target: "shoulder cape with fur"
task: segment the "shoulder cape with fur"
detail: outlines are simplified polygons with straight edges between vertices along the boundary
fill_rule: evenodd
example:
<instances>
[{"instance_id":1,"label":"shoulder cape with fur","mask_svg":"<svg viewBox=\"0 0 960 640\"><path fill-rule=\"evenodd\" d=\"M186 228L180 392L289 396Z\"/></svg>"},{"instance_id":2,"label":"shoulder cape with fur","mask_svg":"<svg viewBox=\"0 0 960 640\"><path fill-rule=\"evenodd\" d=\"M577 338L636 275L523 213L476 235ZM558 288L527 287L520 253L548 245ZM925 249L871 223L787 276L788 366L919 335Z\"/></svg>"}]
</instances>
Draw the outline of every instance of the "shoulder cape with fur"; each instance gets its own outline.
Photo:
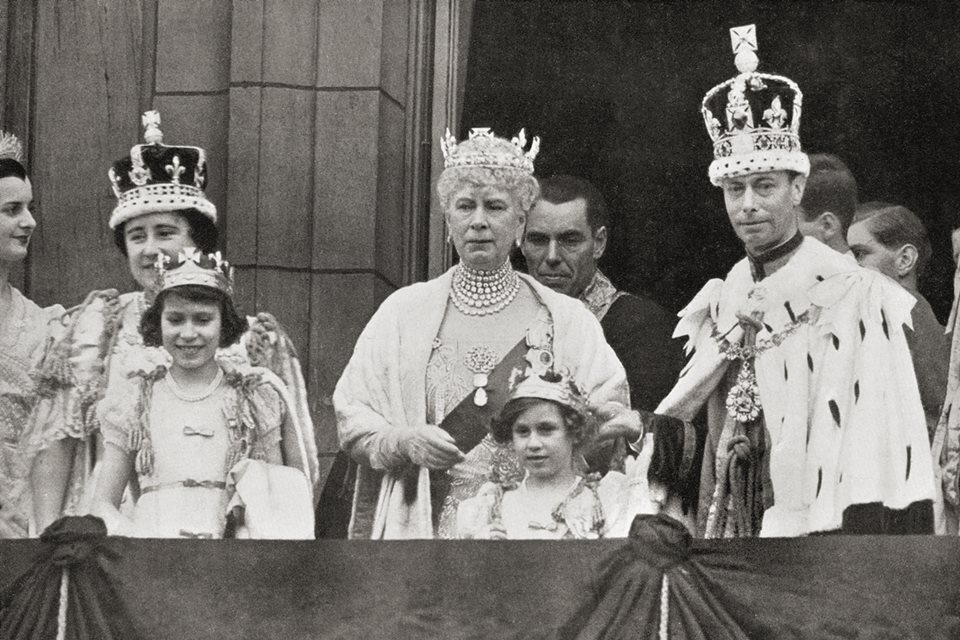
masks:
<instances>
[{"instance_id":1,"label":"shoulder cape with fur","mask_svg":"<svg viewBox=\"0 0 960 640\"><path fill-rule=\"evenodd\" d=\"M738 345L744 335L736 315L760 310L764 327L757 335L757 343L768 347L755 358L756 375L767 429L774 503L764 514L761 535L792 536L840 528L844 509L851 504L880 503L895 510L934 497L934 482L925 421L913 367L903 328L911 325L912 296L885 276L858 267L819 242L808 237L784 267L760 282L754 284L746 258L733 267L725 280L711 280L681 313L675 335L688 337L687 351L693 355L674 388L656 411L689 421L706 405L724 407L724 399L715 397L730 361L722 355L715 336L726 334L726 341ZM714 412L710 430L723 429L723 419ZM710 508L701 499L700 510ZM727 455L720 447L716 457Z\"/></svg>"}]
</instances>

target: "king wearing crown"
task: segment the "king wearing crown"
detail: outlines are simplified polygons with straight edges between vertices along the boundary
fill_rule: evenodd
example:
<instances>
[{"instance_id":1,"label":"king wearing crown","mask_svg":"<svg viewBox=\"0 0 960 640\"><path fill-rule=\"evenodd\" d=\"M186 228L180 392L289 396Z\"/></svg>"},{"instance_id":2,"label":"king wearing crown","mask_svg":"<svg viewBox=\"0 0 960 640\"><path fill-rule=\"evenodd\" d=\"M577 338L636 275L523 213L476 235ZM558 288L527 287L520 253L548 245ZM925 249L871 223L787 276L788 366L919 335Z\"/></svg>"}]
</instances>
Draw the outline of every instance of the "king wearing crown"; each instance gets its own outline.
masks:
<instances>
[{"instance_id":1,"label":"king wearing crown","mask_svg":"<svg viewBox=\"0 0 960 640\"><path fill-rule=\"evenodd\" d=\"M909 325L914 298L878 274L860 268L816 240L799 235L796 216L809 166L799 138L801 93L795 82L781 76L757 72L756 31L752 25L731 30L739 74L708 92L701 107L715 155L708 172L711 182L722 189L727 215L747 254L723 279L710 280L681 312L674 337L686 337L690 360L676 385L656 409L657 414L688 422L705 412L708 421L696 521L687 522L705 537L792 536L831 531L858 533L930 533L933 529L934 480L926 425L903 327ZM696 448L691 441L678 447L655 447L651 470L680 466L680 454L671 460L668 453ZM671 510L676 487L660 484L657 497Z\"/></svg>"}]
</instances>

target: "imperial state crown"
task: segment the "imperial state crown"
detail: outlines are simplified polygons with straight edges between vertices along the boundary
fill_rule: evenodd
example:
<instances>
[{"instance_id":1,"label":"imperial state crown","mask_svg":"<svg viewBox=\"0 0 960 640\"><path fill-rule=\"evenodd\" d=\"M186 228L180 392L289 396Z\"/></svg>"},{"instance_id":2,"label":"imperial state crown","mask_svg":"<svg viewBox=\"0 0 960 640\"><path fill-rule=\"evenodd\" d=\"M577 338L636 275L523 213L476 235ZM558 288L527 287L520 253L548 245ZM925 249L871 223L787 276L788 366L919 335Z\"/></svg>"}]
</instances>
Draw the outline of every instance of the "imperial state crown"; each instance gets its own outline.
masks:
<instances>
[{"instance_id":1,"label":"imperial state crown","mask_svg":"<svg viewBox=\"0 0 960 640\"><path fill-rule=\"evenodd\" d=\"M724 178L741 176L757 172L779 170L794 171L804 175L809 175L809 160L801 148L799 132L802 101L802 94L797 84L787 77L756 72L759 63L755 24L730 29L738 75L708 91L702 102L702 113L707 130L713 143L714 159L709 168L709 176L712 184L719 186Z\"/></svg>"}]
</instances>

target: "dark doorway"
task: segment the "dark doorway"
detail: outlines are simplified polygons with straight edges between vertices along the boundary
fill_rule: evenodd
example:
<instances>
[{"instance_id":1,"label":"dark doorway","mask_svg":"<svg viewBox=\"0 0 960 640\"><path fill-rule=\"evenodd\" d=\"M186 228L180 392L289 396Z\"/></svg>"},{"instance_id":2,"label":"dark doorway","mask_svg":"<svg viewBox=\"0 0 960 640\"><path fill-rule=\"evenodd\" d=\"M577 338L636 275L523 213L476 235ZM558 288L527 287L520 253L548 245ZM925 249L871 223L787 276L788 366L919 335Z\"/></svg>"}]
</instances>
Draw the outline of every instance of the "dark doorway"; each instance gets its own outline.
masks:
<instances>
[{"instance_id":1,"label":"dark doorway","mask_svg":"<svg viewBox=\"0 0 960 640\"><path fill-rule=\"evenodd\" d=\"M478 0L472 28L461 135L471 126L491 126L499 135L514 135L520 127L543 138L536 175L570 173L591 179L607 197L613 217L612 242L601 266L621 288L646 293L675 312L711 277L722 277L743 253L727 221L721 192L710 185L706 174L712 151L699 111L705 91L735 75L728 28L756 22L761 71L783 73L797 82L805 94L801 136L806 152L833 152L846 160L859 181L861 201L882 200L905 205L925 220L934 246L934 260L921 287L944 322L952 299L951 218L960 208L960 88L960 12L952 2L726 3L583 2Z\"/></svg>"}]
</instances>

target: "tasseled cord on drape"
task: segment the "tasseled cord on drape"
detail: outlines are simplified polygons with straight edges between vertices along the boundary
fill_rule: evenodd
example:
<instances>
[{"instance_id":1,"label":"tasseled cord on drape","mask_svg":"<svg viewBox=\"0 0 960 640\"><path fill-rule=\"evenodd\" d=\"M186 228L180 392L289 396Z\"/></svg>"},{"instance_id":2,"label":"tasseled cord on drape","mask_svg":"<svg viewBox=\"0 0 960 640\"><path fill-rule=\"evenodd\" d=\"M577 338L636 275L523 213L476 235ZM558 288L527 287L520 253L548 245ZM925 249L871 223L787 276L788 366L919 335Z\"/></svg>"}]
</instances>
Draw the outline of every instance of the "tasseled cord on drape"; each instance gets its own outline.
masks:
<instances>
[{"instance_id":1,"label":"tasseled cord on drape","mask_svg":"<svg viewBox=\"0 0 960 640\"><path fill-rule=\"evenodd\" d=\"M0 591L0 638L10 640L138 640L140 636L126 612L108 573L109 566L119 559L116 539L108 541L104 522L92 516L61 518L45 530L40 538L44 545L29 569Z\"/></svg>"},{"instance_id":2,"label":"tasseled cord on drape","mask_svg":"<svg viewBox=\"0 0 960 640\"><path fill-rule=\"evenodd\" d=\"M661 585L660 619L659 622L659 640L669 640L669 577L665 573L662 578Z\"/></svg>"},{"instance_id":3,"label":"tasseled cord on drape","mask_svg":"<svg viewBox=\"0 0 960 640\"><path fill-rule=\"evenodd\" d=\"M66 640L68 603L69 589L69 567L65 566L62 571L60 582L59 602L57 622L57 640Z\"/></svg>"},{"instance_id":4,"label":"tasseled cord on drape","mask_svg":"<svg viewBox=\"0 0 960 640\"><path fill-rule=\"evenodd\" d=\"M580 604L572 608L568 619L557 628L528 634L527 638L539 640L635 640L639 638L665 640L748 640L755 626L753 612L733 594L725 590L703 570L696 551L692 549L692 537L683 524L663 514L637 516L631 526L628 541L602 560L588 589L584 589Z\"/></svg>"}]
</instances>

